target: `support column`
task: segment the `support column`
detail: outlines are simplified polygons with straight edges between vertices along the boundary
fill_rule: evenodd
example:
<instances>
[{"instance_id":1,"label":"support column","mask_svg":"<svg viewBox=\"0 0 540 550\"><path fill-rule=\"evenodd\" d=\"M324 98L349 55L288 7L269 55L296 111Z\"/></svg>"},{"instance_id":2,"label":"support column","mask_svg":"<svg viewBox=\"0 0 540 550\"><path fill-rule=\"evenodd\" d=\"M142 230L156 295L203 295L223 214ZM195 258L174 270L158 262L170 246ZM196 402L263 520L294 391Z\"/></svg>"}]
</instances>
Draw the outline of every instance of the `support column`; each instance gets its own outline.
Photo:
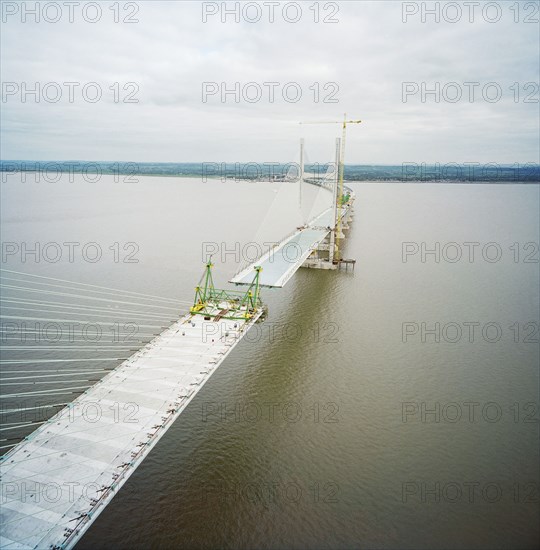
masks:
<instances>
[{"instance_id":1,"label":"support column","mask_svg":"<svg viewBox=\"0 0 540 550\"><path fill-rule=\"evenodd\" d=\"M305 172L304 159L304 140L303 137L300 141L300 158L299 181L299 203L301 209L302 203L302 185L304 177Z\"/></svg>"},{"instance_id":2,"label":"support column","mask_svg":"<svg viewBox=\"0 0 540 550\"><path fill-rule=\"evenodd\" d=\"M334 259L336 236L336 229L338 218L338 197L339 191L338 187L339 179L339 171L341 152L341 139L336 137L335 165L335 175L333 189L333 212L334 228L330 234L329 257L329 262L332 263Z\"/></svg>"}]
</instances>

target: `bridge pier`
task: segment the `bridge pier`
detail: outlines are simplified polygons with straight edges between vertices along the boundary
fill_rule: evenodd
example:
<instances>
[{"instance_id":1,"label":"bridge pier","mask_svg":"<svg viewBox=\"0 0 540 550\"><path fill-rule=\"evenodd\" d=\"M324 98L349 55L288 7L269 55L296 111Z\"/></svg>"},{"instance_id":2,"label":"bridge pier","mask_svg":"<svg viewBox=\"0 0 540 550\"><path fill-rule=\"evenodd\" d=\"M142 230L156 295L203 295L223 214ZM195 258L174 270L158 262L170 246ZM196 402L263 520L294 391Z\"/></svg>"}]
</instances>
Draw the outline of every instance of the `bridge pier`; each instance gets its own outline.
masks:
<instances>
[{"instance_id":1,"label":"bridge pier","mask_svg":"<svg viewBox=\"0 0 540 550\"><path fill-rule=\"evenodd\" d=\"M309 258L303 263L301 267L315 269L335 270L338 269L338 265L326 259L316 258Z\"/></svg>"},{"instance_id":2,"label":"bridge pier","mask_svg":"<svg viewBox=\"0 0 540 550\"><path fill-rule=\"evenodd\" d=\"M352 259L335 259L335 253L337 248L335 243L338 238L341 242L346 238L344 231L350 229L350 223L353 217L352 212L353 208L354 194L351 194L351 198L346 211L343 215L341 222L341 228L335 227L324 239L304 262L301 267L314 269L333 270L340 269L344 265L347 271L350 264L354 270L356 260Z\"/></svg>"}]
</instances>

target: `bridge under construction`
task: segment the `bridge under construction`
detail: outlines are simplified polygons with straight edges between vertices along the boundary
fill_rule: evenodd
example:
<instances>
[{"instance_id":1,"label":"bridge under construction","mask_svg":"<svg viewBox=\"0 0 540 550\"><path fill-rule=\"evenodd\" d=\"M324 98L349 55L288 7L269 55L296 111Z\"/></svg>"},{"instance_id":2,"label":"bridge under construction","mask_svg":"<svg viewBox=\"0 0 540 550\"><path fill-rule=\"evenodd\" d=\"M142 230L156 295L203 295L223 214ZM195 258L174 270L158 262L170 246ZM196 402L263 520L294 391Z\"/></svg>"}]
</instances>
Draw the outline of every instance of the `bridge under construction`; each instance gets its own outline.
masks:
<instances>
[{"instance_id":1,"label":"bridge under construction","mask_svg":"<svg viewBox=\"0 0 540 550\"><path fill-rule=\"evenodd\" d=\"M215 289L211 261L207 263L189 313L177 320L48 420L3 456L0 466L2 489L0 547L4 549L22 549L39 548L64 549L73 547L225 359L253 326L264 319L265 309L260 297L261 287L283 287L300 267L335 269L354 261L343 259L341 242L352 218L354 193L343 185L343 141L338 139L336 145L336 163L339 167L331 181L312 182L301 165L300 182L313 183L325 188L332 198L332 205L295 230L265 254L241 269L229 282L248 286L240 290Z\"/></svg>"}]
</instances>

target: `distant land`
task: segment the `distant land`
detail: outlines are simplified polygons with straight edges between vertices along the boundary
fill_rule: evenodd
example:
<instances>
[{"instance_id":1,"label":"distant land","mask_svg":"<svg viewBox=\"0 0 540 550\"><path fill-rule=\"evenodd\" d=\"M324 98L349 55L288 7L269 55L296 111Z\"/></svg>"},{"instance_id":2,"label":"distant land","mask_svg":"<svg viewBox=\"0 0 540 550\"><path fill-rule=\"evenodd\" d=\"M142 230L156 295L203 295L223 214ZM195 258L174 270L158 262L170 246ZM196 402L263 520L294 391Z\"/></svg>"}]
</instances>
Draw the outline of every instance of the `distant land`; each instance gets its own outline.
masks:
<instances>
[{"instance_id":1,"label":"distant land","mask_svg":"<svg viewBox=\"0 0 540 550\"><path fill-rule=\"evenodd\" d=\"M285 164L268 162L264 163L232 163L210 162L188 163L168 163L113 161L80 161L74 160L56 161L4 160L0 163L3 183L7 180L6 175L27 172L36 172L41 176L35 181L56 182L62 173L84 174L87 181L97 181L99 175L121 175L124 182L135 182L137 176L199 177L203 180L215 178L245 180L283 180L286 174L297 173L298 165L294 163ZM399 182L513 183L540 183L540 165L535 163L523 163L507 164L464 162L462 163L430 164L419 162L406 162L398 165L345 165L344 179L348 181ZM329 164L308 164L305 171L318 177L324 177L329 169Z\"/></svg>"}]
</instances>

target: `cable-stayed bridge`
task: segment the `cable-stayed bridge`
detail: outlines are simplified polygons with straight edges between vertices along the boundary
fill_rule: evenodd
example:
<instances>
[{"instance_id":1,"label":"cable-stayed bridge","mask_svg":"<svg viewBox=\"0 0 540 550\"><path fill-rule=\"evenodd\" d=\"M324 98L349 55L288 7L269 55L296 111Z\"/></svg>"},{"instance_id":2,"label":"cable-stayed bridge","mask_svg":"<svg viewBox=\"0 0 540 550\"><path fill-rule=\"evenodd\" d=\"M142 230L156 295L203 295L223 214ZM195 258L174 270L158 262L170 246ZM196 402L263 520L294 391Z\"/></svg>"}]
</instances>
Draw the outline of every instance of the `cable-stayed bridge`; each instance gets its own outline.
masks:
<instances>
[{"instance_id":1,"label":"cable-stayed bridge","mask_svg":"<svg viewBox=\"0 0 540 550\"><path fill-rule=\"evenodd\" d=\"M226 290L214 288L212 264L208 261L188 314L166 326L159 326L163 315L148 313L143 327L148 330L147 338L139 342L140 350L115 345L101 349L107 356L88 359L1 360L5 384L19 386L21 378L28 380L29 390L12 393L4 388L1 399L58 398L59 402L48 405L55 414L42 421L8 423L2 427L1 447L8 449L0 465L2 479L0 547L4 549L72 548L186 407L253 325L264 318L265 309L260 296L261 287L282 287L301 266L335 270L346 261L341 254L343 232L351 218L354 196L351 190L339 186L338 169L329 177L318 178L304 171L302 146L299 177L282 185L298 185L300 196L306 185L318 187L323 199L317 203L322 206L260 257L246 265L230 280L242 289ZM70 299L67 281L31 275L35 284L47 287L32 291L38 294L35 299L11 299L17 308L35 312L48 304L39 297ZM78 283L80 289L91 287L103 303L115 302L126 310L147 300L168 314L170 309L161 298L137 293L118 294L112 289ZM66 365L107 360L122 361L112 369L73 368ZM20 273L4 270L4 288L20 289ZM22 426L37 428L20 442L12 443L9 432ZM16 366L32 364L31 378L20 377ZM59 321L72 306L64 302L56 306ZM84 315L99 315L104 308L85 306ZM3 410L8 413L38 408L29 406ZM70 381L68 386L58 388L59 378ZM10 338L9 330L2 328L3 341ZM7 314L3 318L22 318ZM336 152L338 160L340 147L338 142Z\"/></svg>"}]
</instances>

